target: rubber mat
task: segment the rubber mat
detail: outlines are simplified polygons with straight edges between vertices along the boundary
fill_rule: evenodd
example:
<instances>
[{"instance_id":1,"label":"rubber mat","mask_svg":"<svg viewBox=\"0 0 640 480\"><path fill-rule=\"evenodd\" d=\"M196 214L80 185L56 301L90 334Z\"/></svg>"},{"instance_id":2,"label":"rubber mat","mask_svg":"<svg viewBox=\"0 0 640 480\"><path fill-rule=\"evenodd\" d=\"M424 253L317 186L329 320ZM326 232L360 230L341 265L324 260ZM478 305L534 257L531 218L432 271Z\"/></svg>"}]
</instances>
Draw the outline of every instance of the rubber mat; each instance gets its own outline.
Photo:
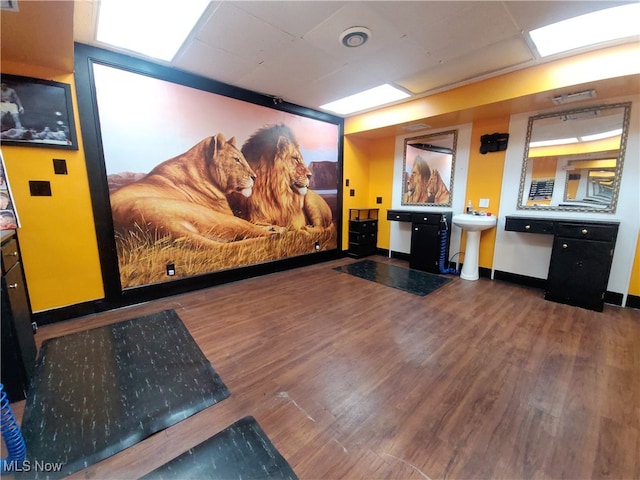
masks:
<instances>
[{"instance_id":1,"label":"rubber mat","mask_svg":"<svg viewBox=\"0 0 640 480\"><path fill-rule=\"evenodd\" d=\"M364 260L334 268L335 270L352 275L420 296L424 296L432 292L451 281L451 279L446 277L421 271L369 260Z\"/></svg>"},{"instance_id":2,"label":"rubber mat","mask_svg":"<svg viewBox=\"0 0 640 480\"><path fill-rule=\"evenodd\" d=\"M34 478L59 478L98 462L228 397L230 392L191 336L174 310L162 312L52 339L43 342L26 402L22 428L27 448L28 476Z\"/></svg>"},{"instance_id":3,"label":"rubber mat","mask_svg":"<svg viewBox=\"0 0 640 480\"><path fill-rule=\"evenodd\" d=\"M275 447L253 417L245 417L212 437L143 477L144 480L205 479L298 479L288 463Z\"/></svg>"}]
</instances>

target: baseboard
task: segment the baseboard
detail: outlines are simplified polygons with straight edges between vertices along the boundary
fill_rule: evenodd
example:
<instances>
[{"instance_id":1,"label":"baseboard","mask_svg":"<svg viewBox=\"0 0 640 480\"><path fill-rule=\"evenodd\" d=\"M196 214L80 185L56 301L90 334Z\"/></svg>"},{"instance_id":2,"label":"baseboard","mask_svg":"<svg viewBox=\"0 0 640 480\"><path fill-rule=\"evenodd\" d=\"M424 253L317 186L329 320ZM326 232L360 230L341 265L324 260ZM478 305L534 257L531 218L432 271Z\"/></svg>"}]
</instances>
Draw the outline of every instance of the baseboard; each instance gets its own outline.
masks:
<instances>
[{"instance_id":1,"label":"baseboard","mask_svg":"<svg viewBox=\"0 0 640 480\"><path fill-rule=\"evenodd\" d=\"M539 288L545 290L547 281L546 279L542 279L501 271L496 270L494 273L494 279L506 281L517 284L529 287Z\"/></svg>"},{"instance_id":2,"label":"baseboard","mask_svg":"<svg viewBox=\"0 0 640 480\"><path fill-rule=\"evenodd\" d=\"M632 295L628 295L627 298L625 306L629 308L640 309L640 296Z\"/></svg>"},{"instance_id":3,"label":"baseboard","mask_svg":"<svg viewBox=\"0 0 640 480\"><path fill-rule=\"evenodd\" d=\"M392 258L408 261L410 260L410 255L407 253L392 251L391 250L389 256Z\"/></svg>"}]
</instances>

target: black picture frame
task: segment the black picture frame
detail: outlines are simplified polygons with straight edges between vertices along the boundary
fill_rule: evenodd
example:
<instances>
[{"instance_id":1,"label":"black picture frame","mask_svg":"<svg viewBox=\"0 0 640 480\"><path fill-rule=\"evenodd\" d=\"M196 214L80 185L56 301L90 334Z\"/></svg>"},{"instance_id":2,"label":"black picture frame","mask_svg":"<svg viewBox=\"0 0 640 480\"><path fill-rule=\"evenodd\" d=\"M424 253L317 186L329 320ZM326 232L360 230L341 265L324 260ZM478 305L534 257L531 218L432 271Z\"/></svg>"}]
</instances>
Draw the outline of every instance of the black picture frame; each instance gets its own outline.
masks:
<instances>
[{"instance_id":1,"label":"black picture frame","mask_svg":"<svg viewBox=\"0 0 640 480\"><path fill-rule=\"evenodd\" d=\"M342 190L338 187L335 223L337 228L337 248L201 274L159 283L149 283L123 289L119 268L114 223L112 217L107 167L105 160L102 124L97 99L95 67L110 67L116 70L164 81L259 106L332 124L337 127L338 154L336 187L342 184L343 140L344 120L339 117L276 99L270 96L247 90L189 73L110 51L82 44L75 43L75 82L78 101L79 116L92 200L105 297L99 304L99 310L108 309L163 297L274 272L335 259L341 257L342 233Z\"/></svg>"},{"instance_id":2,"label":"black picture frame","mask_svg":"<svg viewBox=\"0 0 640 480\"><path fill-rule=\"evenodd\" d=\"M78 147L70 85L54 81L1 73L2 89L2 109L0 113L0 141L2 145L37 147L72 150L78 150Z\"/></svg>"}]
</instances>

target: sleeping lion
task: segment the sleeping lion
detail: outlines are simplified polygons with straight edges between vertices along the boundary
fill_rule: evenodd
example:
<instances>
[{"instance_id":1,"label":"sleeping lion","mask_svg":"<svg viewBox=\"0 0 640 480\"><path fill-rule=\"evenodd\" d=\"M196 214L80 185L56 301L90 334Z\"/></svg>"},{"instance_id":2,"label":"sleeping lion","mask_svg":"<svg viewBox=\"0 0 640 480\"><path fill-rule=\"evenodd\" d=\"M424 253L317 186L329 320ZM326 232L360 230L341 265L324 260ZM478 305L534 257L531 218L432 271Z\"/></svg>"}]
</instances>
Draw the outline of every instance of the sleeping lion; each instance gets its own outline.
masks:
<instances>
[{"instance_id":1,"label":"sleeping lion","mask_svg":"<svg viewBox=\"0 0 640 480\"><path fill-rule=\"evenodd\" d=\"M259 226L234 216L227 199L232 192L248 198L252 193L256 175L236 146L234 137L227 141L222 133L203 140L186 152L160 164L139 180L124 186L112 193L110 197L115 231L122 234L141 229L156 238L169 236L175 241L185 241L192 244L210 246L225 242L272 235L283 230L272 226Z\"/></svg>"},{"instance_id":2,"label":"sleeping lion","mask_svg":"<svg viewBox=\"0 0 640 480\"><path fill-rule=\"evenodd\" d=\"M332 226L332 212L326 201L317 193L309 189L311 172L305 164L301 151L293 133L289 127L280 124L264 127L253 134L243 145L241 149L249 164L257 174L253 195L244 199L234 194L231 204L235 214L255 224L276 225L292 229L326 228Z\"/></svg>"}]
</instances>

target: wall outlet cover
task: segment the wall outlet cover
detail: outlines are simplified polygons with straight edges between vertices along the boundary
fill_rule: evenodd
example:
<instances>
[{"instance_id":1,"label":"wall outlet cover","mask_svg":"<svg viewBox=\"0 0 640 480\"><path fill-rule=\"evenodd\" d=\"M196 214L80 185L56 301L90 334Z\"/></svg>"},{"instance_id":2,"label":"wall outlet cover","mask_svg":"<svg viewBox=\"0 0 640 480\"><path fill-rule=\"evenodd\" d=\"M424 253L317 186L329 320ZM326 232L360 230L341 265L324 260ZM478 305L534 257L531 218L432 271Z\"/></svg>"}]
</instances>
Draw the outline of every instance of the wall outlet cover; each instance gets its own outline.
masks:
<instances>
[{"instance_id":1,"label":"wall outlet cover","mask_svg":"<svg viewBox=\"0 0 640 480\"><path fill-rule=\"evenodd\" d=\"M489 199L483 198L482 197L479 201L479 207L482 208L488 208L489 206Z\"/></svg>"}]
</instances>

